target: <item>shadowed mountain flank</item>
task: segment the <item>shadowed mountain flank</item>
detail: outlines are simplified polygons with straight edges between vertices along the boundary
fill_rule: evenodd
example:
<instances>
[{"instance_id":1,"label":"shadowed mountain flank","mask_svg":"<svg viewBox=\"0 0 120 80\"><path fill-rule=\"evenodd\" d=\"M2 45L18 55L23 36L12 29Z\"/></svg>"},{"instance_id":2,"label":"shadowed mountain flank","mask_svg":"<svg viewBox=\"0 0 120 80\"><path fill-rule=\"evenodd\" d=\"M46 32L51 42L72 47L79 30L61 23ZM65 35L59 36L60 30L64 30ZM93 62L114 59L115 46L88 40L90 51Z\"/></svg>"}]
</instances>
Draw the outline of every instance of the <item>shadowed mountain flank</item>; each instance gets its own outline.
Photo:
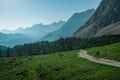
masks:
<instances>
[{"instance_id":1,"label":"shadowed mountain flank","mask_svg":"<svg viewBox=\"0 0 120 80\"><path fill-rule=\"evenodd\" d=\"M119 20L120 22L120 0L110 0L112 1L106 0L102 0L99 6L96 11L91 18L87 21L85 25L80 28L79 29L78 31L74 33L75 38L76 37L87 38L95 37L99 36L106 35L106 29L107 31L107 35L109 31L109 35L116 34L118 34L120 29L120 28L117 28L120 27ZM112 28L112 32L111 30ZM102 35L101 33L102 31ZM117 23L117 26L116 25ZM114 32L116 33L113 33Z\"/></svg>"}]
</instances>

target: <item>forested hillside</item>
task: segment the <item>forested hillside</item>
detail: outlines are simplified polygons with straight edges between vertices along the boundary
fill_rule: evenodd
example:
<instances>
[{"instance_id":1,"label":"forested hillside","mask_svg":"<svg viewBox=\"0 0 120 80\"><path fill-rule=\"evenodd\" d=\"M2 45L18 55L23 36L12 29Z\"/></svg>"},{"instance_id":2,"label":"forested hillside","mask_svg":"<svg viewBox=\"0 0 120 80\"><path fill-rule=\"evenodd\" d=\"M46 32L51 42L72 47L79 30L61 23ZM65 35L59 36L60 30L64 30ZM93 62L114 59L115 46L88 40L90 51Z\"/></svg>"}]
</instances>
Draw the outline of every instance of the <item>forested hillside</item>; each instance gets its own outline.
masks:
<instances>
[{"instance_id":1,"label":"forested hillside","mask_svg":"<svg viewBox=\"0 0 120 80\"><path fill-rule=\"evenodd\" d=\"M56 52L67 51L73 50L84 49L92 47L100 46L104 45L109 44L120 42L120 35L113 35L109 36L104 36L95 38L87 39L73 38L75 37L71 38L62 38L56 41L52 42L45 41L33 43L26 44L22 45L18 45L12 48L8 48L7 53L10 56L24 56L31 55L29 56L33 55L48 54Z\"/></svg>"}]
</instances>

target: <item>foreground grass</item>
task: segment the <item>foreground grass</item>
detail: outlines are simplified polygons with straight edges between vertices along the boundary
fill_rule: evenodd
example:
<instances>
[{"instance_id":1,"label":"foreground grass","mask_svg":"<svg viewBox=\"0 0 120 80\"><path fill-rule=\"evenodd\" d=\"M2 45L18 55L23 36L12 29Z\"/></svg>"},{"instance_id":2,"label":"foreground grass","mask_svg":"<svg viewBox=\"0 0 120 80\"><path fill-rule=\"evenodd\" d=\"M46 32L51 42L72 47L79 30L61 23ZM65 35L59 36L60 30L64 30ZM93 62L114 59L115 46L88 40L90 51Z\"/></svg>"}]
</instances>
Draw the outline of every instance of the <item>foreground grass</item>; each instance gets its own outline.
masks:
<instances>
[{"instance_id":1,"label":"foreground grass","mask_svg":"<svg viewBox=\"0 0 120 80\"><path fill-rule=\"evenodd\" d=\"M113 67L111 66L94 63L84 59L77 57L79 50L77 51L73 51L57 53L53 54L37 56L29 57L24 57L12 58L8 58L0 59L0 80L120 80L120 68Z\"/></svg>"},{"instance_id":2,"label":"foreground grass","mask_svg":"<svg viewBox=\"0 0 120 80\"><path fill-rule=\"evenodd\" d=\"M120 61L120 43L117 43L113 44L104 46L91 48L86 51L91 55L94 55L96 51L100 51L100 57L108 59Z\"/></svg>"}]
</instances>

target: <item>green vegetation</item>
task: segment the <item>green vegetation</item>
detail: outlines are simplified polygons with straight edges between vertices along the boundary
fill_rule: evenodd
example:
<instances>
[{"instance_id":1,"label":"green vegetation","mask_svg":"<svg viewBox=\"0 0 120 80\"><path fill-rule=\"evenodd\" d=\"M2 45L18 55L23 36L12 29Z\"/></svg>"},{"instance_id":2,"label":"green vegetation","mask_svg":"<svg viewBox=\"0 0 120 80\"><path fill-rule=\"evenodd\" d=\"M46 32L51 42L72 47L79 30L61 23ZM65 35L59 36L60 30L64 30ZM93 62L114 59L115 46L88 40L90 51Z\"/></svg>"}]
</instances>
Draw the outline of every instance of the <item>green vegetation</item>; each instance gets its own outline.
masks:
<instances>
[{"instance_id":1,"label":"green vegetation","mask_svg":"<svg viewBox=\"0 0 120 80\"><path fill-rule=\"evenodd\" d=\"M0 57L2 57L2 52L0 48Z\"/></svg>"},{"instance_id":2,"label":"green vegetation","mask_svg":"<svg viewBox=\"0 0 120 80\"><path fill-rule=\"evenodd\" d=\"M18 45L12 48L8 48L6 52L7 52L6 55L7 53L7 57L16 56L27 56L36 55L49 54L57 52L70 51L72 50L85 49L92 47L100 46L104 45L108 44L106 45L110 44L120 42L120 35L111 35L107 36L103 36L95 38L86 39L76 38L70 37L72 38L62 38L56 41L51 42L45 41L38 42L21 45Z\"/></svg>"},{"instance_id":3,"label":"green vegetation","mask_svg":"<svg viewBox=\"0 0 120 80\"><path fill-rule=\"evenodd\" d=\"M0 57L2 57L6 56L6 53L7 47L3 46L0 45Z\"/></svg>"},{"instance_id":4,"label":"green vegetation","mask_svg":"<svg viewBox=\"0 0 120 80\"><path fill-rule=\"evenodd\" d=\"M88 49L87 50L89 54L94 55L96 51L100 51L100 57L109 59L114 60L120 61L120 43L114 43L116 44L107 45L99 47L95 47Z\"/></svg>"},{"instance_id":5,"label":"green vegetation","mask_svg":"<svg viewBox=\"0 0 120 80\"><path fill-rule=\"evenodd\" d=\"M8 58L0 58L0 80L120 80L120 75L119 77L120 72L120 68L110 66L101 64L99 64L92 62L88 61L88 60L77 57L79 52L78 50L76 51L63 52L51 54L46 55L32 56L17 57L13 58L14 57Z\"/></svg>"}]
</instances>

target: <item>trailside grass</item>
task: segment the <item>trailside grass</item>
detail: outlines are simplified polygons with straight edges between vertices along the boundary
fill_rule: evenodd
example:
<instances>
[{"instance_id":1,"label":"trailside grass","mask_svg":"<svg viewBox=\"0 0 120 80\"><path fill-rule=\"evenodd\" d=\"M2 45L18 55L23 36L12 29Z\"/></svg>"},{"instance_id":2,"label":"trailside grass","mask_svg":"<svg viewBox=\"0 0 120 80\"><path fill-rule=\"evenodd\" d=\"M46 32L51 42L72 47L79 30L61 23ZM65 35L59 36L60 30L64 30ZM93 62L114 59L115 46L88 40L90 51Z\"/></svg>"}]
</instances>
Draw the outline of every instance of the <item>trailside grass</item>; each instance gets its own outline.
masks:
<instances>
[{"instance_id":1,"label":"trailside grass","mask_svg":"<svg viewBox=\"0 0 120 80\"><path fill-rule=\"evenodd\" d=\"M103 58L109 59L113 60L120 61L120 43L114 43L116 44L107 45L99 47L95 47L88 49L87 48L87 53L91 55L94 55L96 51L99 51L100 53L100 57Z\"/></svg>"},{"instance_id":2,"label":"trailside grass","mask_svg":"<svg viewBox=\"0 0 120 80\"><path fill-rule=\"evenodd\" d=\"M1 58L0 61L0 80L120 80L120 68L115 67L101 64L96 63L88 61L88 60L81 58L78 57L79 50L75 50L77 51L60 52L52 54L44 55L35 56L29 57L25 57L7 58Z\"/></svg>"}]
</instances>

